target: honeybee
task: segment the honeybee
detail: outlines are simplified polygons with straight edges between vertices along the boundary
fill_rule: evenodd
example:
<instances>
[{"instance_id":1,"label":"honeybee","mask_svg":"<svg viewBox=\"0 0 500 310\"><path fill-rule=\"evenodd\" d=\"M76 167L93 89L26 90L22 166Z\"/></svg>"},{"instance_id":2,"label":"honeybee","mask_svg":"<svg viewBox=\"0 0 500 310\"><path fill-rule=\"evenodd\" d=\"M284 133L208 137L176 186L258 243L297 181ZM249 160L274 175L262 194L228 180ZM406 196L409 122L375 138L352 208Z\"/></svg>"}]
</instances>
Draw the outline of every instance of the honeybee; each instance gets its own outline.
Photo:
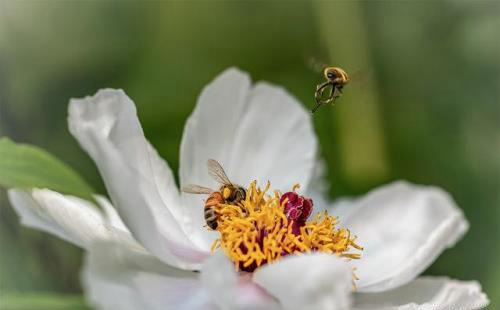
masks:
<instances>
[{"instance_id":1,"label":"honeybee","mask_svg":"<svg viewBox=\"0 0 500 310\"><path fill-rule=\"evenodd\" d=\"M210 188L198 185L190 184L182 188L183 192L194 194L207 194L210 196L205 200L204 211L204 216L207 226L214 230L218 227L218 215L215 209L216 206L220 204L228 204L237 205L242 200L246 199L246 190L242 187L234 184L230 181L220 163L210 158L207 162L208 174L221 185L218 191L210 189Z\"/></svg>"},{"instance_id":2,"label":"honeybee","mask_svg":"<svg viewBox=\"0 0 500 310\"><path fill-rule=\"evenodd\" d=\"M351 80L349 76L346 71L338 67L327 67L323 69L323 74L326 81L316 86L315 97L316 104L310 113L315 113L318 108L325 104L331 103L335 102L336 98L341 96L343 87Z\"/></svg>"}]
</instances>

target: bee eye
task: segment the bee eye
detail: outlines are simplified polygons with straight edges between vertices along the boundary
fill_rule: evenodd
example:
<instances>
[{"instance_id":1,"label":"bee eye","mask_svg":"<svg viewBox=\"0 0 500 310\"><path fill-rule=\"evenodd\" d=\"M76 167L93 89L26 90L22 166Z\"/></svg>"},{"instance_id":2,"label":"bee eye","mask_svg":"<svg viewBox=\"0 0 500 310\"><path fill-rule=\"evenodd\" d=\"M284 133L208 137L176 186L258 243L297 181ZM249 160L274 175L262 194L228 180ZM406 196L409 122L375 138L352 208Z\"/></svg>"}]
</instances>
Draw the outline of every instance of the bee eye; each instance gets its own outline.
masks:
<instances>
[{"instance_id":1,"label":"bee eye","mask_svg":"<svg viewBox=\"0 0 500 310\"><path fill-rule=\"evenodd\" d=\"M327 72L327 77L331 79L333 79L335 76L335 74L331 72L329 72L328 74Z\"/></svg>"}]
</instances>

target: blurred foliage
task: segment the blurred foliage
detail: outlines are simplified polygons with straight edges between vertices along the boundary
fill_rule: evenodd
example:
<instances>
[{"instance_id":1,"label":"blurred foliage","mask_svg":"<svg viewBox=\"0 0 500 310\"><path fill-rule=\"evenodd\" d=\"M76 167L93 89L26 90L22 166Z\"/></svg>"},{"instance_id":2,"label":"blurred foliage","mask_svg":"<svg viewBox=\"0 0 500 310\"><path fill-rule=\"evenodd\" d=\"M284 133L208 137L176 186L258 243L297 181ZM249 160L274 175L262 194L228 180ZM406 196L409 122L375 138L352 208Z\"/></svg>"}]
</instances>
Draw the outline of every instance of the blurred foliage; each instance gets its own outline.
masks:
<instances>
[{"instance_id":1,"label":"blurred foliage","mask_svg":"<svg viewBox=\"0 0 500 310\"><path fill-rule=\"evenodd\" d=\"M500 258L500 129L500 40L497 35L500 28L500 3L496 1L463 1L441 0L413 2L284 1L128 2L52 2L46 1L0 2L0 136L9 136L15 141L34 144L48 150L80 173L99 192L105 192L95 167L70 136L66 127L66 111L69 98L89 95L104 87L123 88L136 102L145 133L176 172L183 125L204 85L229 66L237 66L249 72L255 80L267 80L284 86L309 108L312 104L312 93L321 76L308 67L305 60L312 57L341 66L349 72L360 71L364 78L357 84L349 85L335 107L323 107L314 117L315 127L321 143L321 152L327 163L331 197L360 194L390 180L403 178L419 183L438 185L450 192L464 211L471 224L470 232L456 247L445 252L427 272L462 279L478 279L493 300L492 310L500 306L500 276L496 265ZM21 228L3 193L0 197L0 291L47 291L67 294L80 292L78 277L81 260L81 251L49 235Z\"/></svg>"},{"instance_id":2,"label":"blurred foliage","mask_svg":"<svg viewBox=\"0 0 500 310\"><path fill-rule=\"evenodd\" d=\"M86 307L84 301L80 296L64 295L60 295L48 293L32 293L28 294L12 294L2 295L0 302L0 309L7 310L31 310L35 309L40 310L63 310L67 309L76 310L88 310L88 307Z\"/></svg>"},{"instance_id":3,"label":"blurred foliage","mask_svg":"<svg viewBox=\"0 0 500 310\"><path fill-rule=\"evenodd\" d=\"M0 185L6 188L48 188L63 193L91 200L94 190L88 185L69 167L61 162L45 151L30 145L17 144L6 138L0 138Z\"/></svg>"}]
</instances>

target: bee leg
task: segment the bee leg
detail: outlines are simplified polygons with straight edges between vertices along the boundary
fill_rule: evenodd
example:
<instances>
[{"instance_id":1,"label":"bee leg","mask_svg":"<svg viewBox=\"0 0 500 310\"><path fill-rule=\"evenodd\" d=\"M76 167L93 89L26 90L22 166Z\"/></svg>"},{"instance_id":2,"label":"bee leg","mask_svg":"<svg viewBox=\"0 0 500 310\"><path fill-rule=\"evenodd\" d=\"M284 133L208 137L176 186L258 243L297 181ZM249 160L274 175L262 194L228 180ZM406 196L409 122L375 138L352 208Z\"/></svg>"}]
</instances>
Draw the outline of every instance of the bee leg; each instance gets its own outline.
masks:
<instances>
[{"instance_id":1,"label":"bee leg","mask_svg":"<svg viewBox=\"0 0 500 310\"><path fill-rule=\"evenodd\" d=\"M320 101L316 101L316 104L311 111L311 114L313 114L321 107L322 103Z\"/></svg>"},{"instance_id":2,"label":"bee leg","mask_svg":"<svg viewBox=\"0 0 500 310\"><path fill-rule=\"evenodd\" d=\"M333 99L340 97L342 93L341 86L337 86L333 88L331 94L331 98L335 98Z\"/></svg>"},{"instance_id":3,"label":"bee leg","mask_svg":"<svg viewBox=\"0 0 500 310\"><path fill-rule=\"evenodd\" d=\"M311 111L312 114L316 112L317 109L322 105L331 101L331 98L329 98L323 99L323 94L325 90L329 86L333 86L330 81L327 81L317 85L315 94L315 98L316 104L314 108Z\"/></svg>"},{"instance_id":4,"label":"bee leg","mask_svg":"<svg viewBox=\"0 0 500 310\"><path fill-rule=\"evenodd\" d=\"M241 204L239 204L240 209L245 217L249 216L248 215L248 212L246 208Z\"/></svg>"},{"instance_id":5,"label":"bee leg","mask_svg":"<svg viewBox=\"0 0 500 310\"><path fill-rule=\"evenodd\" d=\"M326 104L330 103L334 104L333 103L336 97L336 87L338 87L334 84L333 84L331 89L330 90L327 98L323 99L322 100L322 104Z\"/></svg>"},{"instance_id":6,"label":"bee leg","mask_svg":"<svg viewBox=\"0 0 500 310\"><path fill-rule=\"evenodd\" d=\"M337 87L335 84L330 91L329 98L330 99L332 99L336 97L337 93Z\"/></svg>"},{"instance_id":7,"label":"bee leg","mask_svg":"<svg viewBox=\"0 0 500 310\"><path fill-rule=\"evenodd\" d=\"M320 84L318 84L316 88L316 92L322 92L322 89L326 88L329 85L333 85L331 81L328 81L324 82Z\"/></svg>"}]
</instances>

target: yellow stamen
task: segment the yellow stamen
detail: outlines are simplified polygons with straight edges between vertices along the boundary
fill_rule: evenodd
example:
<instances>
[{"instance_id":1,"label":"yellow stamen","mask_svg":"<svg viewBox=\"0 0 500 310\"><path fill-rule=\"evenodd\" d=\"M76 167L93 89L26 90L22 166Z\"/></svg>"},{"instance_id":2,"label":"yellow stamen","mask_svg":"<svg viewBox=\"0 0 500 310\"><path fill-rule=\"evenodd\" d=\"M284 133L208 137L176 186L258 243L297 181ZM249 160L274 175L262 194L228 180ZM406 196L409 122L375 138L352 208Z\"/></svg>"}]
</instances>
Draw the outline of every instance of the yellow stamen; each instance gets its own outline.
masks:
<instances>
[{"instance_id":1,"label":"yellow stamen","mask_svg":"<svg viewBox=\"0 0 500 310\"><path fill-rule=\"evenodd\" d=\"M362 247L355 243L356 237L351 237L350 230L343 228L335 228L338 223L338 219L324 212L319 214L311 221L300 227L300 231L294 230L284 211L285 202L280 204L280 193L275 191L273 196L267 194L271 185L268 181L263 191L253 181L248 188L246 198L236 205L220 204L215 208L219 216L217 230L220 234L220 238L215 241L212 246L212 252L220 247L234 263L237 269L251 270L266 263L272 263L280 259L285 255L318 252L328 253L349 259L358 259L361 255L357 253L350 253L352 249L362 250ZM298 190L298 185L294 185L293 191Z\"/></svg>"}]
</instances>

